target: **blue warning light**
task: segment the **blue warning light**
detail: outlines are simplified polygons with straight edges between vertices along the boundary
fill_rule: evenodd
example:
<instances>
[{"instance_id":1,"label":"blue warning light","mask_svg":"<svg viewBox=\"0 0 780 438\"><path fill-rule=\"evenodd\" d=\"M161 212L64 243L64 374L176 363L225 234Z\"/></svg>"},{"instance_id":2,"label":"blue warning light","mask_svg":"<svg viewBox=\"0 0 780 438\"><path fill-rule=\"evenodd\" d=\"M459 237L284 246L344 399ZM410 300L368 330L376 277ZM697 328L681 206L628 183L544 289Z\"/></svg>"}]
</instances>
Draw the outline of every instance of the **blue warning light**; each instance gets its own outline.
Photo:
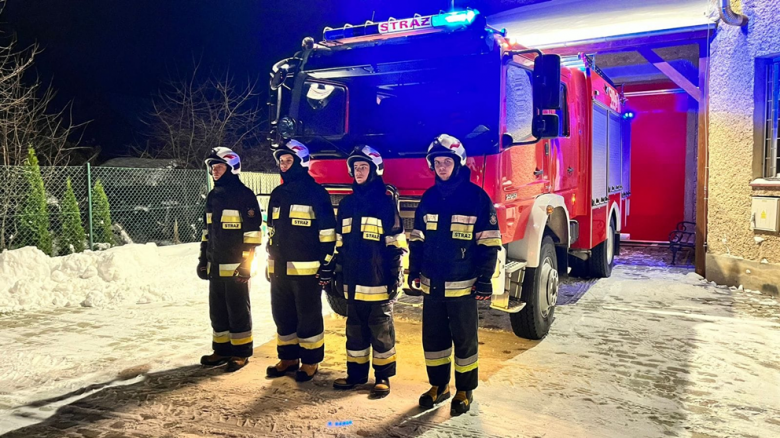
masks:
<instances>
[{"instance_id":1,"label":"blue warning light","mask_svg":"<svg viewBox=\"0 0 780 438\"><path fill-rule=\"evenodd\" d=\"M436 15L432 17L432 25L435 27L465 25L471 25L479 12L475 10L467 10L465 11L459 11Z\"/></svg>"}]
</instances>

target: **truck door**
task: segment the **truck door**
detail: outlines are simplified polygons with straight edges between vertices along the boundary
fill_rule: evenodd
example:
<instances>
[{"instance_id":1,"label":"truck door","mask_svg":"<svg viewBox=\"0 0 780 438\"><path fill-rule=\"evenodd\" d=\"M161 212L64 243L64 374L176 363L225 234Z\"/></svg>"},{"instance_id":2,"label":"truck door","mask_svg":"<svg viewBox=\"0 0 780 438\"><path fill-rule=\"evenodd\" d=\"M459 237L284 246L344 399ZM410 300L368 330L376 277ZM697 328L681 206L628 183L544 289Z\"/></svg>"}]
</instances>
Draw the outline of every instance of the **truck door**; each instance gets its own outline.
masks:
<instances>
[{"instance_id":1,"label":"truck door","mask_svg":"<svg viewBox=\"0 0 780 438\"><path fill-rule=\"evenodd\" d=\"M549 155L545 150L545 144L549 145L549 141L540 141L533 144L513 146L503 141L503 149L501 157L501 187L503 194L497 202L521 202L532 199L545 192L549 186ZM508 134L513 142L518 143L533 139L531 128L533 109L532 78L531 71L513 62L509 62L504 66L505 96L505 107L502 134Z\"/></svg>"},{"instance_id":2,"label":"truck door","mask_svg":"<svg viewBox=\"0 0 780 438\"><path fill-rule=\"evenodd\" d=\"M546 160L547 169L545 169L551 184L550 191L561 194L569 204L570 200L570 193L577 188L578 162L578 151L571 133L571 117L569 105L569 97L568 76L563 76L561 86L561 109L556 112L559 117L560 123L559 137L549 140L550 145Z\"/></svg>"}]
</instances>

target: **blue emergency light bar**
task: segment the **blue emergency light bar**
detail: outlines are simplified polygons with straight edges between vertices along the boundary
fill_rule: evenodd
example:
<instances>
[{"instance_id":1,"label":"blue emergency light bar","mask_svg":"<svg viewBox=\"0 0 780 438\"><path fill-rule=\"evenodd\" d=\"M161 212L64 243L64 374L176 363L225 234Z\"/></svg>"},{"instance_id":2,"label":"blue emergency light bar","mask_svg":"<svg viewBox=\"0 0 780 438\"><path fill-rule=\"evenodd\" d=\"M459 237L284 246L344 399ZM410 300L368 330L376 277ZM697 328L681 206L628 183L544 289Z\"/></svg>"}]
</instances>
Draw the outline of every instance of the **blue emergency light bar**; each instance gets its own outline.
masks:
<instances>
[{"instance_id":1,"label":"blue emergency light bar","mask_svg":"<svg viewBox=\"0 0 780 438\"><path fill-rule=\"evenodd\" d=\"M471 25L479 11L471 10L466 11L460 11L443 14L439 14L432 17L432 23L433 27L454 26L461 25Z\"/></svg>"},{"instance_id":2,"label":"blue emergency light bar","mask_svg":"<svg viewBox=\"0 0 780 438\"><path fill-rule=\"evenodd\" d=\"M350 25L335 29L328 28L324 29L323 37L325 41L341 40L365 36L404 33L427 29L441 29L462 27L471 25L479 14L477 10L459 11L428 16L416 16L412 18L397 20L392 18L388 21L378 23L368 22L363 25L354 26Z\"/></svg>"}]
</instances>

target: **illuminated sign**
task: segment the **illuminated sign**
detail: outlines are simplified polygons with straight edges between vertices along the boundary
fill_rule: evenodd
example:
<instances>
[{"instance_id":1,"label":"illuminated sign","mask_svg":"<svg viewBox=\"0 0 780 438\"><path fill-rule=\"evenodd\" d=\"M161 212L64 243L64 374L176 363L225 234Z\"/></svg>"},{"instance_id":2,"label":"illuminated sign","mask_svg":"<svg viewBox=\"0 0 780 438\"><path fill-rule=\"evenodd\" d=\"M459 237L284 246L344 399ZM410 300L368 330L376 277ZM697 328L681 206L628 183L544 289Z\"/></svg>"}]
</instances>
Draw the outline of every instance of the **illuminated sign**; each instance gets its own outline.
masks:
<instances>
[{"instance_id":1,"label":"illuminated sign","mask_svg":"<svg viewBox=\"0 0 780 438\"><path fill-rule=\"evenodd\" d=\"M379 23L379 33L384 34L398 32L409 31L419 29L432 27L432 16L428 16L424 17L418 17L407 19L390 21Z\"/></svg>"},{"instance_id":2,"label":"illuminated sign","mask_svg":"<svg viewBox=\"0 0 780 438\"><path fill-rule=\"evenodd\" d=\"M392 19L386 22L376 23L368 22L363 25L354 26L348 25L337 29L326 28L323 35L325 41L347 40L348 39L368 36L397 34L433 28L437 30L456 29L467 27L471 25L479 14L477 10L466 10L427 16L416 16L412 18L397 20Z\"/></svg>"}]
</instances>

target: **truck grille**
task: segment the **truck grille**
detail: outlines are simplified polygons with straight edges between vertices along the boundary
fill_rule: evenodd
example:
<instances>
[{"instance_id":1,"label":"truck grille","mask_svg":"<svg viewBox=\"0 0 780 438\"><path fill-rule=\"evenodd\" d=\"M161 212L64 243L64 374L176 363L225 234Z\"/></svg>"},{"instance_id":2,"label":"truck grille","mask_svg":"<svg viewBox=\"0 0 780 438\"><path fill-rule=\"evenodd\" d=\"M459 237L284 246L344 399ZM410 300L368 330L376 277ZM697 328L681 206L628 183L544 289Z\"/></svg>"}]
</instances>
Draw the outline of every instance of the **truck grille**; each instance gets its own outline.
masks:
<instances>
[{"instance_id":1,"label":"truck grille","mask_svg":"<svg viewBox=\"0 0 780 438\"><path fill-rule=\"evenodd\" d=\"M415 212L420 201L419 199L401 199L399 203L400 204L400 208L399 212L403 221L405 231L410 232L414 229L414 218Z\"/></svg>"},{"instance_id":2,"label":"truck grille","mask_svg":"<svg viewBox=\"0 0 780 438\"><path fill-rule=\"evenodd\" d=\"M416 209L419 204L419 199L412 199L406 198L399 201L399 211L403 222L404 230L410 232L414 227L414 217ZM345 191L341 193L337 193L329 192L331 204L336 212L339 204L347 195L351 194L351 191Z\"/></svg>"},{"instance_id":3,"label":"truck grille","mask_svg":"<svg viewBox=\"0 0 780 438\"><path fill-rule=\"evenodd\" d=\"M330 199L331 203L334 208L337 208L340 202L343 198L347 196L347 194L335 194L331 193L330 195Z\"/></svg>"}]
</instances>

